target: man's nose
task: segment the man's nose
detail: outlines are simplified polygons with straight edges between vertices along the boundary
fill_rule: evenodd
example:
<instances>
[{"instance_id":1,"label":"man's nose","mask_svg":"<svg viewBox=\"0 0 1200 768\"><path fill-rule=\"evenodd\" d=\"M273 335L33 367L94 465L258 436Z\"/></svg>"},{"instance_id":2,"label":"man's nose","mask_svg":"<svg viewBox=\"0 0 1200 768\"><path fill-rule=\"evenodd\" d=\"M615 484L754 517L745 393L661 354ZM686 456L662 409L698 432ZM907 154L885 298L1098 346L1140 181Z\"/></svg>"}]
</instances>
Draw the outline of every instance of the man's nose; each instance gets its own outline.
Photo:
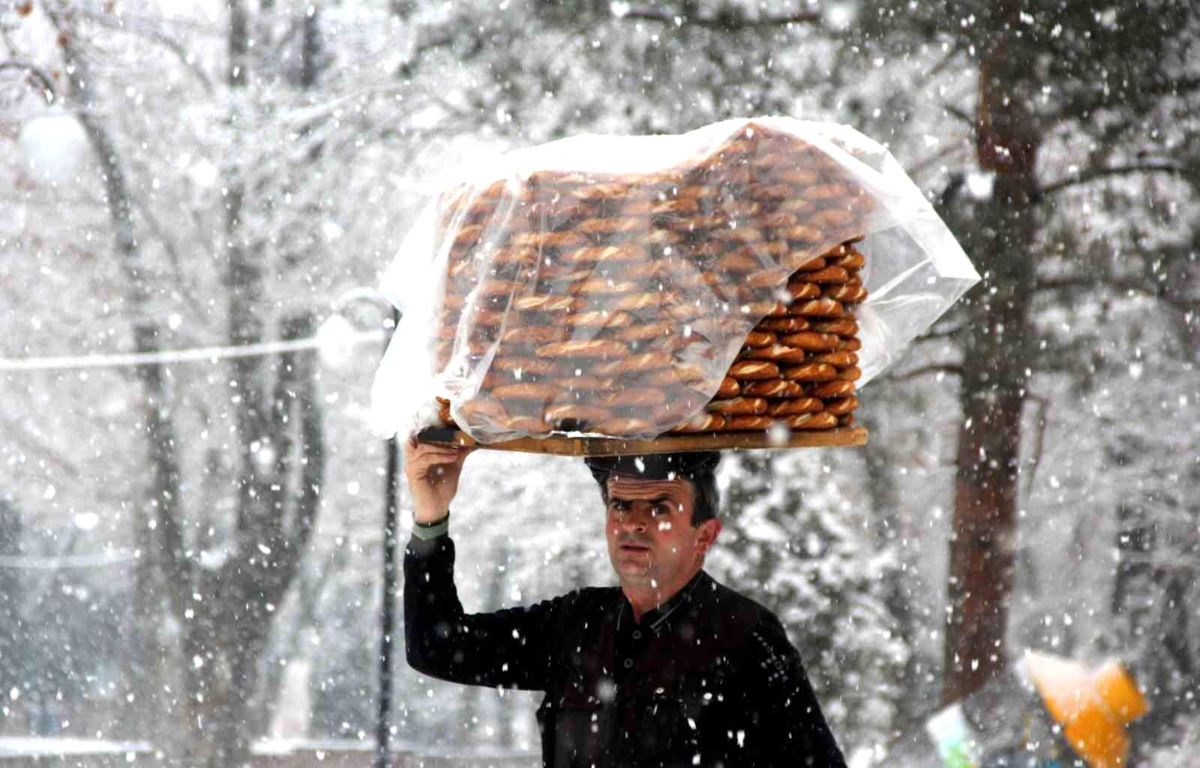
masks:
<instances>
[{"instance_id":1,"label":"man's nose","mask_svg":"<svg viewBox=\"0 0 1200 768\"><path fill-rule=\"evenodd\" d=\"M648 529L649 523L649 516L645 513L635 507L624 515L620 521L621 527L627 530L631 530L639 532L644 532Z\"/></svg>"}]
</instances>

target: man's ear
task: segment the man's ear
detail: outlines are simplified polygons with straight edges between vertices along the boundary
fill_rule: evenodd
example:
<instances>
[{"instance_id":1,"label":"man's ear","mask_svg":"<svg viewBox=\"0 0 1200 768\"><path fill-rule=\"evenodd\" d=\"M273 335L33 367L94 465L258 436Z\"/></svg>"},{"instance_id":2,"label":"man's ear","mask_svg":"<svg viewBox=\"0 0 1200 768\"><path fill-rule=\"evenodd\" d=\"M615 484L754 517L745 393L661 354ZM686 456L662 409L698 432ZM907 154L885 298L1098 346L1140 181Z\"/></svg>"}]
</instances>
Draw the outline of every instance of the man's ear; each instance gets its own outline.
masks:
<instances>
[{"instance_id":1,"label":"man's ear","mask_svg":"<svg viewBox=\"0 0 1200 768\"><path fill-rule=\"evenodd\" d=\"M697 547L701 554L705 554L714 544L723 528L723 524L721 520L717 518L712 518L701 523L697 526L698 532Z\"/></svg>"}]
</instances>

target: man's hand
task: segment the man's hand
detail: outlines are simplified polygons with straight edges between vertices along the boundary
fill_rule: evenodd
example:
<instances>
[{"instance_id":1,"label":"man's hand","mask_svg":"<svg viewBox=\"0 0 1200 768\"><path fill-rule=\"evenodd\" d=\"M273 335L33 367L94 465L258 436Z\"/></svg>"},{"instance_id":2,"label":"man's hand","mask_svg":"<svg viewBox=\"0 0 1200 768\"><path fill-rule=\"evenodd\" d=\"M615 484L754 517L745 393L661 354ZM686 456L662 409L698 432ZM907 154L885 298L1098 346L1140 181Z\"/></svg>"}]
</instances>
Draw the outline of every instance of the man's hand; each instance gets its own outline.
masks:
<instances>
[{"instance_id":1,"label":"man's hand","mask_svg":"<svg viewBox=\"0 0 1200 768\"><path fill-rule=\"evenodd\" d=\"M414 521L420 523L430 523L438 521L448 513L450 503L456 494L459 480L465 459L474 448L418 443L415 437L409 437L405 453L405 472L414 505Z\"/></svg>"}]
</instances>

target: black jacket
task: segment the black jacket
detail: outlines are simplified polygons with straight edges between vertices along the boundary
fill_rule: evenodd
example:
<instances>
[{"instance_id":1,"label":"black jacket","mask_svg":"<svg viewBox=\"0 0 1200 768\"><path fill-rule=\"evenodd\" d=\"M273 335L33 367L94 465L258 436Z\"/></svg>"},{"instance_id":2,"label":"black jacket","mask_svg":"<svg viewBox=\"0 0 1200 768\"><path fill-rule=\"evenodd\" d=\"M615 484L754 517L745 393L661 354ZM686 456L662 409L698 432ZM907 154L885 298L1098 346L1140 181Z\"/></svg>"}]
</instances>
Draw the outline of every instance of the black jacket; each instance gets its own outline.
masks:
<instances>
[{"instance_id":1,"label":"black jacket","mask_svg":"<svg viewBox=\"0 0 1200 768\"><path fill-rule=\"evenodd\" d=\"M670 601L634 624L631 606L618 588L588 588L530 606L472 615L464 613L453 581L454 545L447 535L428 541L412 540L405 556L405 632L408 662L417 670L451 682L546 691L538 716L542 731L544 765L550 768L585 766L631 768L669 766L780 766L845 767L844 759L818 705L798 655L775 616L760 605L727 589L702 571Z\"/></svg>"}]
</instances>

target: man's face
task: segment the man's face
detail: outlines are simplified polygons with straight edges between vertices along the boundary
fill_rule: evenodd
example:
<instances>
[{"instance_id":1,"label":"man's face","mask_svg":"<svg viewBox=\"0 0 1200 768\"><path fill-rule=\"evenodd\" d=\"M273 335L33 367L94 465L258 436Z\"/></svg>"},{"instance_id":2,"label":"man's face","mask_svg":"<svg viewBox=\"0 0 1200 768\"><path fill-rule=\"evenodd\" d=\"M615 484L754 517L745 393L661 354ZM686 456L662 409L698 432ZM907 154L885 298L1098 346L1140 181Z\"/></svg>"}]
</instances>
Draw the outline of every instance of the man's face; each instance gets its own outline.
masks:
<instances>
[{"instance_id":1,"label":"man's face","mask_svg":"<svg viewBox=\"0 0 1200 768\"><path fill-rule=\"evenodd\" d=\"M612 474L607 481L608 498L606 531L610 558L623 586L645 586L671 594L684 585L702 564L705 552L710 548L721 528L720 520L707 520L696 526L691 525L696 491L689 480L650 480Z\"/></svg>"}]
</instances>

